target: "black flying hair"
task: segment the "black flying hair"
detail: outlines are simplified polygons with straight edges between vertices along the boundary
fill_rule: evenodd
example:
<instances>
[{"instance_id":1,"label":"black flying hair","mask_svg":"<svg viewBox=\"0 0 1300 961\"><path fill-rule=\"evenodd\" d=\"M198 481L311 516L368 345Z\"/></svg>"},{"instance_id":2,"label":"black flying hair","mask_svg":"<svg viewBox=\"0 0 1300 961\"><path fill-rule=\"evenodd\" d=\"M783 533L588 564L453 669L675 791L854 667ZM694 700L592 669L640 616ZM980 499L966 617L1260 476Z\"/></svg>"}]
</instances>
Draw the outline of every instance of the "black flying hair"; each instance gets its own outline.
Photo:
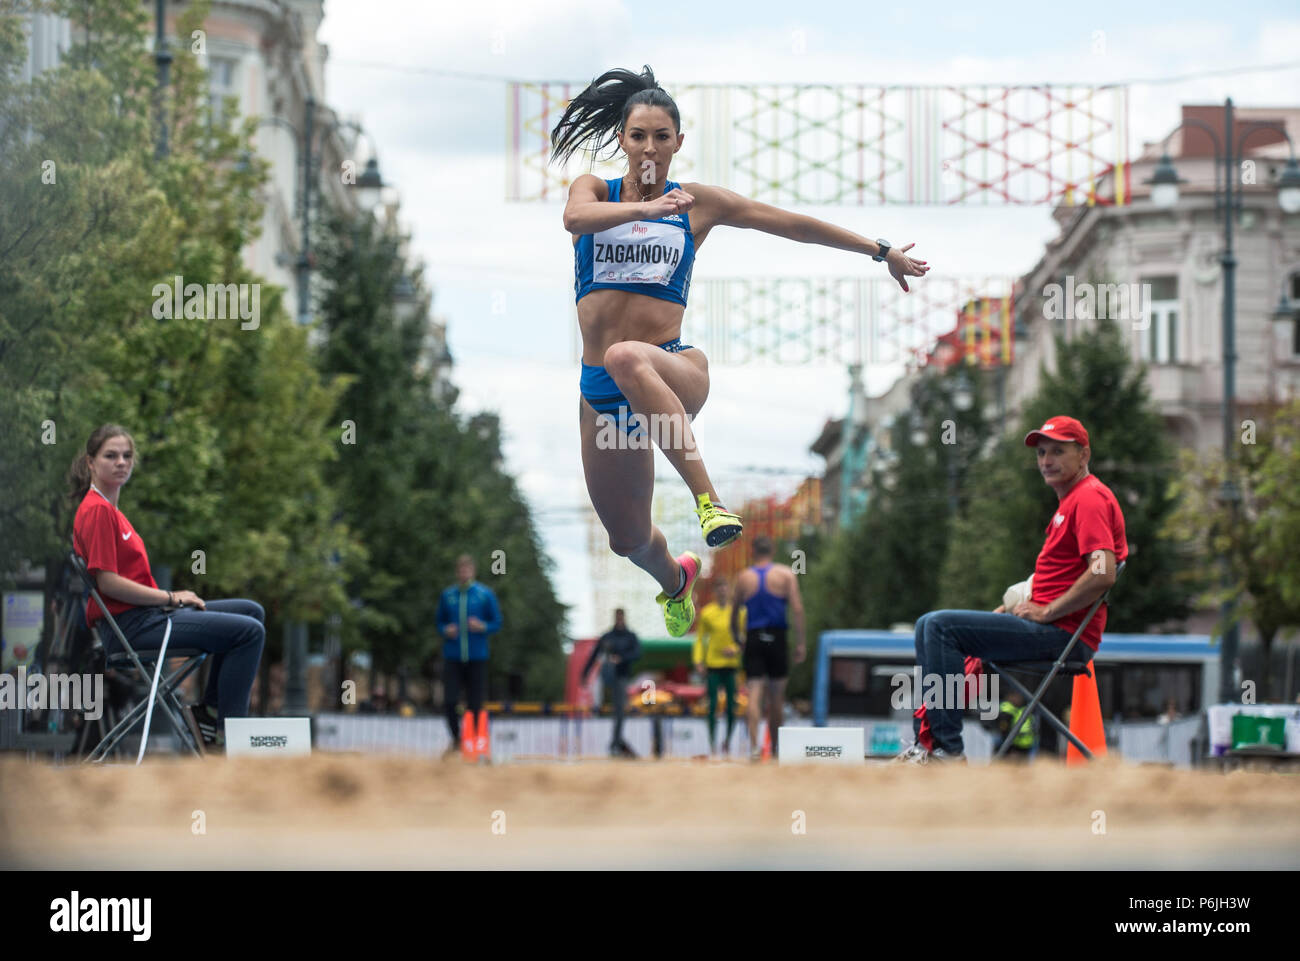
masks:
<instances>
[{"instance_id":1,"label":"black flying hair","mask_svg":"<svg viewBox=\"0 0 1300 961\"><path fill-rule=\"evenodd\" d=\"M597 142L590 150L593 155L608 144L616 142L615 132L623 130L632 107L643 105L662 107L667 111L678 133L682 127L676 102L657 83L651 68L646 64L640 75L624 69L609 70L597 78L570 102L551 133L552 163L557 159L562 164L591 141Z\"/></svg>"}]
</instances>

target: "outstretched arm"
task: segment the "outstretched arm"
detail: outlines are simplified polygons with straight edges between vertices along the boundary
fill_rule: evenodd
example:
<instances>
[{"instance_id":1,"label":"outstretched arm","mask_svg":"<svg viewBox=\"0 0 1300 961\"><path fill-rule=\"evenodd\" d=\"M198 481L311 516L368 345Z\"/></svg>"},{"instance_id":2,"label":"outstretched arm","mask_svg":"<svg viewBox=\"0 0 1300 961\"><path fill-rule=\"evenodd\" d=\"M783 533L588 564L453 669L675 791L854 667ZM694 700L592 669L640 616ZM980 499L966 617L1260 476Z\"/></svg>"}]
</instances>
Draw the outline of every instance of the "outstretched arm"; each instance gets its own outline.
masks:
<instances>
[{"instance_id":1,"label":"outstretched arm","mask_svg":"<svg viewBox=\"0 0 1300 961\"><path fill-rule=\"evenodd\" d=\"M880 246L875 242L842 227L750 199L725 188L691 183L686 189L704 216L704 226L722 225L758 230L799 242L816 244L872 256L879 254ZM929 269L927 262L907 257L906 253L914 244L891 248L886 259L889 270L905 291L909 289L904 278L910 276L923 276Z\"/></svg>"},{"instance_id":2,"label":"outstretched arm","mask_svg":"<svg viewBox=\"0 0 1300 961\"><path fill-rule=\"evenodd\" d=\"M805 613L802 599L798 583L798 576L792 572L789 602L791 617L795 627L796 641L796 664L804 661L805 641Z\"/></svg>"}]
</instances>

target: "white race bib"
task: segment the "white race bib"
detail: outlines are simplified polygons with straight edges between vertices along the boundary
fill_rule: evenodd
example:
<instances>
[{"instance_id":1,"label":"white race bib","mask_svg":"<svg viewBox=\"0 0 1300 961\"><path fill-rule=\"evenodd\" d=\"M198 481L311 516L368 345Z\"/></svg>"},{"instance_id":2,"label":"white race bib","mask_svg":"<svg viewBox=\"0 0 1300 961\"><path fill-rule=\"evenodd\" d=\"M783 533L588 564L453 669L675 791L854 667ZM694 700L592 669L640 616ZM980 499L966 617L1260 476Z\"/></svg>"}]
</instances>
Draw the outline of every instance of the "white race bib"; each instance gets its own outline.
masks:
<instances>
[{"instance_id":1,"label":"white race bib","mask_svg":"<svg viewBox=\"0 0 1300 961\"><path fill-rule=\"evenodd\" d=\"M685 232L682 228L663 223L635 221L613 227L595 234L593 238L593 283L639 283L668 285L684 253Z\"/></svg>"}]
</instances>

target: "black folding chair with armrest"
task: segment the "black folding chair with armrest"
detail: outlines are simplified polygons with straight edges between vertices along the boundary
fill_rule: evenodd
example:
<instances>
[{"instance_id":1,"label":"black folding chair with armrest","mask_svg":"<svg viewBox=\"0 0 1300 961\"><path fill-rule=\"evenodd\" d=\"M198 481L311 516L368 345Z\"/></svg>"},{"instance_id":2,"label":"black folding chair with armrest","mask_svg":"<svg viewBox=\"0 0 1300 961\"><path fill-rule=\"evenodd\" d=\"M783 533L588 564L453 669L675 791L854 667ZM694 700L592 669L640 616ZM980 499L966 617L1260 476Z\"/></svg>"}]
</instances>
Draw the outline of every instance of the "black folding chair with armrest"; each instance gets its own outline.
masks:
<instances>
[{"instance_id":1,"label":"black folding chair with armrest","mask_svg":"<svg viewBox=\"0 0 1300 961\"><path fill-rule=\"evenodd\" d=\"M1091 662L1092 656L1082 663L1066 663L1066 659L1102 603L1107 602L1114 583L1091 606L1068 643L1054 662L1040 661L1014 661L1001 658L1000 665L989 660L986 666L1002 676L1027 699L1027 703L996 753L995 758L1001 758L1007 753L1020 730L1031 714L1035 713L1066 738L1091 761L1094 754L1040 701L1047 688L1058 674L1069 676L1092 676ZM1033 694L1009 672L1044 675ZM1126 564L1124 560L1116 566L1116 584Z\"/></svg>"},{"instance_id":2,"label":"black folding chair with armrest","mask_svg":"<svg viewBox=\"0 0 1300 961\"><path fill-rule=\"evenodd\" d=\"M153 701L161 710L172 726L183 747L196 756L203 756L202 747L193 730L184 720L187 711L180 701L176 690L204 661L208 653L199 649L168 646L164 659L177 658L183 660L179 667L160 679ZM156 665L159 651L136 652L111 614L88 571L85 561L74 550L69 556L73 568L86 586L103 616L92 630L98 630L100 625L107 625L117 639L121 650L107 655L106 667L127 672L137 672L140 679L152 690L153 673L146 669L146 664ZM94 762L101 761L148 713L150 698L146 697L137 704L109 731L85 760ZM105 652L110 646L104 644Z\"/></svg>"}]
</instances>

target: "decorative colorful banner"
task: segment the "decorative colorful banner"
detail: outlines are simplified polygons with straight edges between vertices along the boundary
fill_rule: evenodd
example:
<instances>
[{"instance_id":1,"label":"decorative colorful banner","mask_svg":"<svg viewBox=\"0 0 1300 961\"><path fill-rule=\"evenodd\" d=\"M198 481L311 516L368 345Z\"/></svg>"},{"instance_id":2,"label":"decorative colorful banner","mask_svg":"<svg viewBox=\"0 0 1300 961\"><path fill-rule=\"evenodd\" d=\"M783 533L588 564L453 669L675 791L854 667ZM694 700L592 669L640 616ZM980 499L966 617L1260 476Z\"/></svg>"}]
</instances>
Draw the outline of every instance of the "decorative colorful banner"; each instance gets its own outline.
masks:
<instances>
[{"instance_id":1,"label":"decorative colorful banner","mask_svg":"<svg viewBox=\"0 0 1300 961\"><path fill-rule=\"evenodd\" d=\"M763 85L668 85L681 111L685 143L672 162L672 179L720 185L769 204L916 205L1123 205L1129 202L1128 93L1124 86L965 86L881 87L839 84ZM594 161L589 155L575 155L564 169L550 164L550 135L570 99L584 88L581 82L514 82L507 84L507 200L562 201L573 178L588 170L610 179L626 170L615 142Z\"/></svg>"}]
</instances>

